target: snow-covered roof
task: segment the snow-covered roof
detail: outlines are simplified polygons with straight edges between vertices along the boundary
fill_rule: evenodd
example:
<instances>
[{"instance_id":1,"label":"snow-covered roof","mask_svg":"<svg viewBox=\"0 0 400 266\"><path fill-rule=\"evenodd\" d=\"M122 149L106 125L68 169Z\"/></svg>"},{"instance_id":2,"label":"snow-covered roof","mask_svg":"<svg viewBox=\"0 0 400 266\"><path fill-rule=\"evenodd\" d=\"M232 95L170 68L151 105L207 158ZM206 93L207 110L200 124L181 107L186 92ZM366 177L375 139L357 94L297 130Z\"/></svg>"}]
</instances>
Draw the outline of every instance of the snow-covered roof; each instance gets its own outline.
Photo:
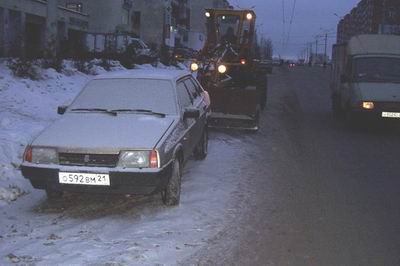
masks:
<instances>
[{"instance_id":1,"label":"snow-covered roof","mask_svg":"<svg viewBox=\"0 0 400 266\"><path fill-rule=\"evenodd\" d=\"M354 55L380 54L400 55L400 36L390 35L360 35L352 38L349 42L348 46L348 50L349 54Z\"/></svg>"},{"instance_id":2,"label":"snow-covered roof","mask_svg":"<svg viewBox=\"0 0 400 266\"><path fill-rule=\"evenodd\" d=\"M127 79L131 78L136 79L154 79L169 80L174 81L191 74L189 71L181 70L174 70L158 69L154 70L148 69L144 69L142 70L133 70L119 71L105 74L96 76L94 79L114 79L118 78Z\"/></svg>"}]
</instances>

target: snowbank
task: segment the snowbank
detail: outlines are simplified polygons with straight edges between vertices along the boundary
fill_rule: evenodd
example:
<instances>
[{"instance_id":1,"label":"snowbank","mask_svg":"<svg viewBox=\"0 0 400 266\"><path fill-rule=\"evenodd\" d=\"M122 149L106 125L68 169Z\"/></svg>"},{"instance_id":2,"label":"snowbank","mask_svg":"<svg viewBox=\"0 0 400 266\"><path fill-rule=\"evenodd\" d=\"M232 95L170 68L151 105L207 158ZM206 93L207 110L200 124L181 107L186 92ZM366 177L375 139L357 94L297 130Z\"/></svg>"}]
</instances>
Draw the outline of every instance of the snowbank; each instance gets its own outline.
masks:
<instances>
[{"instance_id":1,"label":"snowbank","mask_svg":"<svg viewBox=\"0 0 400 266\"><path fill-rule=\"evenodd\" d=\"M53 121L57 117L56 110L57 106L70 101L77 93L81 87L89 78L89 76L81 73L69 66L73 64L67 62L65 70L69 75L58 73L52 69L43 70L42 73L43 80L37 81L20 78L15 78L4 62L0 64L0 206L12 201L16 200L19 196L29 192L31 188L30 184L22 177L18 169L21 162L24 148L32 139L37 134Z\"/></svg>"}]
</instances>

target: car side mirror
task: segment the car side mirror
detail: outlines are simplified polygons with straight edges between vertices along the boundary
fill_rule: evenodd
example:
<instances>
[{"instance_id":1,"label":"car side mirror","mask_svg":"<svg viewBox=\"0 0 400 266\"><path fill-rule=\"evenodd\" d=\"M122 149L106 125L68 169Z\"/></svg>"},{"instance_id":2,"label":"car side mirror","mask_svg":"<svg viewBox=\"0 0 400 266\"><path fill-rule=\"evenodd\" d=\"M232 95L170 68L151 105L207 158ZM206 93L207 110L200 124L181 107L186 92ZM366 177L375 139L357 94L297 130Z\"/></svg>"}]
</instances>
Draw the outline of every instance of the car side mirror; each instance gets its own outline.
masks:
<instances>
[{"instance_id":1,"label":"car side mirror","mask_svg":"<svg viewBox=\"0 0 400 266\"><path fill-rule=\"evenodd\" d=\"M65 114L66 110L67 110L68 106L64 105L60 106L58 106L57 111L58 114L61 115Z\"/></svg>"},{"instance_id":2,"label":"car side mirror","mask_svg":"<svg viewBox=\"0 0 400 266\"><path fill-rule=\"evenodd\" d=\"M183 119L193 118L196 119L200 117L200 110L195 108L186 108L183 115Z\"/></svg>"}]
</instances>

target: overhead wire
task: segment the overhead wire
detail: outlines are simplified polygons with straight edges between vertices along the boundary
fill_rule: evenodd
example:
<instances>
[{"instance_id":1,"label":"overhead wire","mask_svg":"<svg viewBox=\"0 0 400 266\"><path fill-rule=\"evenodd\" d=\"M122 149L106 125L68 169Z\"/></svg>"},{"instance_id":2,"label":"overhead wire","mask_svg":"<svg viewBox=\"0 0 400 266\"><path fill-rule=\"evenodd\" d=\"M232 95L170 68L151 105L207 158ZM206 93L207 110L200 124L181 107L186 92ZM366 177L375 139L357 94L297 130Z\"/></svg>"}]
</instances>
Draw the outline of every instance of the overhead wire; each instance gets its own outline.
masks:
<instances>
[{"instance_id":1,"label":"overhead wire","mask_svg":"<svg viewBox=\"0 0 400 266\"><path fill-rule=\"evenodd\" d=\"M294 0L292 8L291 16L290 19L289 28L286 41L288 43L290 41L292 25L295 17L295 13L296 9L297 0Z\"/></svg>"}]
</instances>

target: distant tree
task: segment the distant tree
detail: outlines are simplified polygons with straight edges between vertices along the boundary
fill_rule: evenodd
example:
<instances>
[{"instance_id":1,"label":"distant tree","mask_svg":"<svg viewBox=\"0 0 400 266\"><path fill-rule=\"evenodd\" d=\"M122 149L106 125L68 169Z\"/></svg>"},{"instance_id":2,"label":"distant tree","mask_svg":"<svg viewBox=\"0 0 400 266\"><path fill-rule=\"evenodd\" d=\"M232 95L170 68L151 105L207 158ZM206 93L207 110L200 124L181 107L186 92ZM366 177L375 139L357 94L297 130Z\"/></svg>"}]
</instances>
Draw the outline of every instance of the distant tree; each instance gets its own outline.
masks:
<instances>
[{"instance_id":1,"label":"distant tree","mask_svg":"<svg viewBox=\"0 0 400 266\"><path fill-rule=\"evenodd\" d=\"M272 59L273 53L273 44L271 39L266 39L263 37L260 42L260 52L261 58L266 59Z\"/></svg>"}]
</instances>

